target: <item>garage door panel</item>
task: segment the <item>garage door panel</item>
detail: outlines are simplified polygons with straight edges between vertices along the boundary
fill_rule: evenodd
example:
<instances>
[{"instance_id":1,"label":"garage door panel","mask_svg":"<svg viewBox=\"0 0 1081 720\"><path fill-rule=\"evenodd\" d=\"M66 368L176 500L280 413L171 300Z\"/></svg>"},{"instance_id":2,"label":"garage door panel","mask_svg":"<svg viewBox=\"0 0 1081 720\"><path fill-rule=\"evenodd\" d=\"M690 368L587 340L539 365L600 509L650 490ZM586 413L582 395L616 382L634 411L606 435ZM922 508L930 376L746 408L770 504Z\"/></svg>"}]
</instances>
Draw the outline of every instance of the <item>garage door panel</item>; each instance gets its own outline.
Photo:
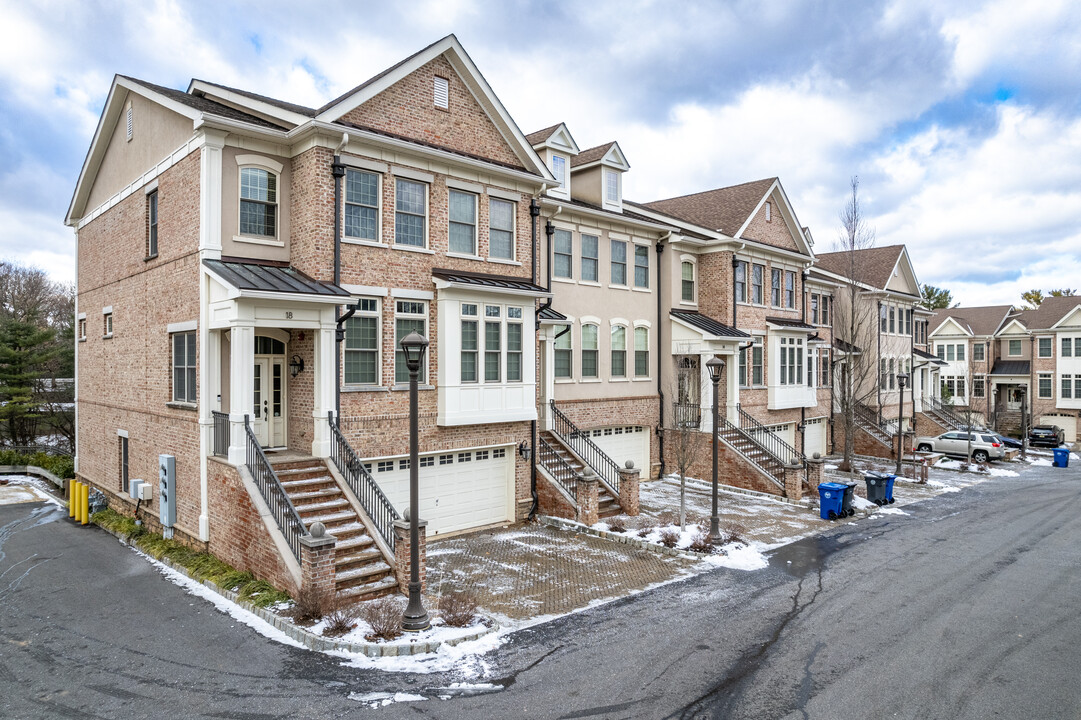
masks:
<instances>
[{"instance_id":1,"label":"garage door panel","mask_svg":"<svg viewBox=\"0 0 1081 720\"><path fill-rule=\"evenodd\" d=\"M650 460L650 434L645 426L622 426L614 428L605 428L593 430L590 437L598 447L619 466L623 467L626 460L632 460L635 467L642 471L644 476L648 473Z\"/></svg>"}]
</instances>

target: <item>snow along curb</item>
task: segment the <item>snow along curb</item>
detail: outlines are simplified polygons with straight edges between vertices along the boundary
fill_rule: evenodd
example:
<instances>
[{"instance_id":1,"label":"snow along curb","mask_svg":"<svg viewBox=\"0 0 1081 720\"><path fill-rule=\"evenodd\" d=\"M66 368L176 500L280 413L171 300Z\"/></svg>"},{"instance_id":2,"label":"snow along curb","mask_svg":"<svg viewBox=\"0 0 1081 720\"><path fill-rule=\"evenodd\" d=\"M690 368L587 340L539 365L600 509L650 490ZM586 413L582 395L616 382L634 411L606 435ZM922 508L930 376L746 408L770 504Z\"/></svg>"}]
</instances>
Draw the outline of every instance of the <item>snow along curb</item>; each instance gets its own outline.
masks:
<instances>
[{"instance_id":1,"label":"snow along curb","mask_svg":"<svg viewBox=\"0 0 1081 720\"><path fill-rule=\"evenodd\" d=\"M396 644L349 642L317 635L263 608L239 599L238 593L220 587L209 580L198 580L184 567L174 563L165 557L155 560L176 572L220 595L241 608L257 616L287 636L311 650L321 652L336 650L373 657L387 657L417 655L437 652L444 645L451 646L478 639L497 630L498 626L494 624L479 631L458 637L440 641L413 642ZM123 544L138 548L119 533L99 525L97 527L114 536Z\"/></svg>"},{"instance_id":2,"label":"snow along curb","mask_svg":"<svg viewBox=\"0 0 1081 720\"><path fill-rule=\"evenodd\" d=\"M543 515L538 515L538 519L544 524L562 530L568 530L594 536L605 540L634 546L644 550L658 554L695 560L701 560L711 555L703 553L694 553L651 543L647 541L607 531L599 530L567 519Z\"/></svg>"}]
</instances>

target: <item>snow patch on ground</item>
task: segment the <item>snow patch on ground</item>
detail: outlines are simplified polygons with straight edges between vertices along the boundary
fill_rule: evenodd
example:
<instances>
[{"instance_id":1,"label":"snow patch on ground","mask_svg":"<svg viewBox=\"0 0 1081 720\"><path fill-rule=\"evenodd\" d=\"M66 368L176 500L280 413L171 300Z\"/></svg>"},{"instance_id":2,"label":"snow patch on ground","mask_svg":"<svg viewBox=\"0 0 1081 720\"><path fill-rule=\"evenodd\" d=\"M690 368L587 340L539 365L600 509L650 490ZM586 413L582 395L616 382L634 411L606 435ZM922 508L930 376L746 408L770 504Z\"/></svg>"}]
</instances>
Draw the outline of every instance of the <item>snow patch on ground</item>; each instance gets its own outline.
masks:
<instances>
[{"instance_id":1,"label":"snow patch on ground","mask_svg":"<svg viewBox=\"0 0 1081 720\"><path fill-rule=\"evenodd\" d=\"M342 650L330 650L326 654L343 659L345 666L391 672L426 674L455 670L460 672L466 677L484 676L490 667L480 656L495 649L505 642L506 636L519 628L508 627L471 641L466 641L454 646L443 644L435 654L371 657Z\"/></svg>"},{"instance_id":2,"label":"snow patch on ground","mask_svg":"<svg viewBox=\"0 0 1081 720\"><path fill-rule=\"evenodd\" d=\"M704 563L713 566L749 571L761 569L768 566L768 560L758 548L738 543L733 543L723 546L718 552L704 557Z\"/></svg>"},{"instance_id":3,"label":"snow patch on ground","mask_svg":"<svg viewBox=\"0 0 1081 720\"><path fill-rule=\"evenodd\" d=\"M427 630L408 634L409 642L391 641L384 644L408 648L412 642L444 642L457 639L470 634L475 633L484 627L479 621L465 627L455 627L444 625L441 618L437 617L432 620L432 627ZM371 626L361 618L357 618L355 627L344 635L334 638L347 642L361 643L370 642L366 637L372 632ZM325 618L305 629L316 635L323 635L323 631L329 621Z\"/></svg>"},{"instance_id":4,"label":"snow patch on ground","mask_svg":"<svg viewBox=\"0 0 1081 720\"><path fill-rule=\"evenodd\" d=\"M366 704L373 709L384 707L393 703L426 701L428 699L424 696L398 692L393 693L385 692L356 693L354 692L348 695L349 699Z\"/></svg>"},{"instance_id":5,"label":"snow patch on ground","mask_svg":"<svg viewBox=\"0 0 1081 720\"><path fill-rule=\"evenodd\" d=\"M929 479L925 482L927 486L946 493L953 492L960 492L960 488L952 486L935 479Z\"/></svg>"},{"instance_id":6,"label":"snow patch on ground","mask_svg":"<svg viewBox=\"0 0 1081 720\"><path fill-rule=\"evenodd\" d=\"M878 506L874 503L861 496L853 494L852 505L856 510L868 510L877 508Z\"/></svg>"},{"instance_id":7,"label":"snow patch on ground","mask_svg":"<svg viewBox=\"0 0 1081 720\"><path fill-rule=\"evenodd\" d=\"M883 507L878 510L878 514L889 515L908 515L910 514L898 508Z\"/></svg>"},{"instance_id":8,"label":"snow patch on ground","mask_svg":"<svg viewBox=\"0 0 1081 720\"><path fill-rule=\"evenodd\" d=\"M19 475L7 475L3 478L9 481L6 485L0 485L0 505L4 505L31 502L48 502L61 507L67 507L65 503L56 498L49 490L51 486L44 481L35 477Z\"/></svg>"}]
</instances>

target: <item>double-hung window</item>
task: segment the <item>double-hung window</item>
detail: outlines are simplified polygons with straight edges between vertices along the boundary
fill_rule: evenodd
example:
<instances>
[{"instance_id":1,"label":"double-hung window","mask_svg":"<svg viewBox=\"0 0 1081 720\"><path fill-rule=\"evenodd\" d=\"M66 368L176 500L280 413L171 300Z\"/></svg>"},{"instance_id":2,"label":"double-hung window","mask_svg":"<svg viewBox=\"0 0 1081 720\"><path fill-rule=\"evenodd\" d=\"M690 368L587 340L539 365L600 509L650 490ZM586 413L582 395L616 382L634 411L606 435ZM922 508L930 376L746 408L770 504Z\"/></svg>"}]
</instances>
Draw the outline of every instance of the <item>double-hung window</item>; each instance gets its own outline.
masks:
<instances>
[{"instance_id":1,"label":"double-hung window","mask_svg":"<svg viewBox=\"0 0 1081 720\"><path fill-rule=\"evenodd\" d=\"M611 264L611 285L627 286L627 269L626 242L615 240L610 240Z\"/></svg>"},{"instance_id":2,"label":"double-hung window","mask_svg":"<svg viewBox=\"0 0 1081 720\"><path fill-rule=\"evenodd\" d=\"M985 379L983 375L977 375L973 377L972 384L972 396L976 398L981 398L985 397Z\"/></svg>"},{"instance_id":3,"label":"double-hung window","mask_svg":"<svg viewBox=\"0 0 1081 720\"><path fill-rule=\"evenodd\" d=\"M502 346L501 339L502 333L501 306L495 305L485 305L485 342L484 365L484 376L485 382L501 382L501 360Z\"/></svg>"},{"instance_id":4,"label":"double-hung window","mask_svg":"<svg viewBox=\"0 0 1081 720\"><path fill-rule=\"evenodd\" d=\"M763 265L755 264L752 267L752 273L751 286L752 296L751 303L761 305L763 302L763 287L765 267Z\"/></svg>"},{"instance_id":5,"label":"double-hung window","mask_svg":"<svg viewBox=\"0 0 1081 720\"><path fill-rule=\"evenodd\" d=\"M427 231L427 200L428 188L426 184L396 177L395 210L395 244L414 247L426 247Z\"/></svg>"},{"instance_id":6,"label":"double-hung window","mask_svg":"<svg viewBox=\"0 0 1081 720\"><path fill-rule=\"evenodd\" d=\"M265 169L252 167L245 167L240 169L240 234L245 235L274 238L277 234L277 174Z\"/></svg>"},{"instance_id":7,"label":"double-hung window","mask_svg":"<svg viewBox=\"0 0 1081 720\"><path fill-rule=\"evenodd\" d=\"M554 248L553 276L560 278L572 279L572 261L573 257L572 236L571 232L563 229L556 229L553 236Z\"/></svg>"},{"instance_id":8,"label":"double-hung window","mask_svg":"<svg viewBox=\"0 0 1081 720\"><path fill-rule=\"evenodd\" d=\"M507 260L514 260L515 254L514 249L515 203L497 198L490 198L489 203L489 257Z\"/></svg>"},{"instance_id":9,"label":"double-hung window","mask_svg":"<svg viewBox=\"0 0 1081 720\"><path fill-rule=\"evenodd\" d=\"M887 308L883 305L879 305L880 315L880 332L884 333L887 332Z\"/></svg>"},{"instance_id":10,"label":"double-hung window","mask_svg":"<svg viewBox=\"0 0 1081 720\"><path fill-rule=\"evenodd\" d=\"M781 338L780 355L780 385L801 385L803 381L803 341L795 338Z\"/></svg>"},{"instance_id":11,"label":"double-hung window","mask_svg":"<svg viewBox=\"0 0 1081 720\"><path fill-rule=\"evenodd\" d=\"M343 378L346 385L379 385L379 357L380 325L379 300L375 298L360 298L356 312L345 323L344 359Z\"/></svg>"},{"instance_id":12,"label":"double-hung window","mask_svg":"<svg viewBox=\"0 0 1081 720\"><path fill-rule=\"evenodd\" d=\"M820 371L820 376L819 387L829 387L831 384L830 357L830 349L822 349L820 353L819 367Z\"/></svg>"},{"instance_id":13,"label":"double-hung window","mask_svg":"<svg viewBox=\"0 0 1081 720\"><path fill-rule=\"evenodd\" d=\"M962 343L957 345L957 361L961 362L965 361L966 351L966 345Z\"/></svg>"},{"instance_id":14,"label":"double-hung window","mask_svg":"<svg viewBox=\"0 0 1081 720\"><path fill-rule=\"evenodd\" d=\"M734 270L734 283L736 299L737 302L747 302L747 261L737 261Z\"/></svg>"},{"instance_id":15,"label":"double-hung window","mask_svg":"<svg viewBox=\"0 0 1081 720\"><path fill-rule=\"evenodd\" d=\"M887 361L885 358L881 358L879 371L880 375L879 386L880 390L887 390Z\"/></svg>"},{"instance_id":16,"label":"double-hung window","mask_svg":"<svg viewBox=\"0 0 1081 720\"><path fill-rule=\"evenodd\" d=\"M395 301L395 384L404 384L409 382L409 371L406 364L404 352L400 346L400 341L412 332L416 332L423 336L427 337L427 324L428 312L427 303L423 301L407 300L400 300ZM427 359L432 354L427 352L419 370L418 381L423 384L426 380Z\"/></svg>"},{"instance_id":17,"label":"double-hung window","mask_svg":"<svg viewBox=\"0 0 1081 720\"><path fill-rule=\"evenodd\" d=\"M912 335L913 331L913 310L910 308L905 310L905 326L905 335Z\"/></svg>"},{"instance_id":18,"label":"double-hung window","mask_svg":"<svg viewBox=\"0 0 1081 720\"><path fill-rule=\"evenodd\" d=\"M195 403L197 399L196 392L196 332L185 332L183 333L174 333L172 337L173 351L173 389L172 398L174 402Z\"/></svg>"},{"instance_id":19,"label":"double-hung window","mask_svg":"<svg viewBox=\"0 0 1081 720\"><path fill-rule=\"evenodd\" d=\"M1012 339L1008 341L1008 355L1014 357L1021 356L1022 352L1022 341L1019 339Z\"/></svg>"},{"instance_id":20,"label":"double-hung window","mask_svg":"<svg viewBox=\"0 0 1081 720\"><path fill-rule=\"evenodd\" d=\"M783 270L775 268L771 272L771 305L774 307L781 307L782 282Z\"/></svg>"},{"instance_id":21,"label":"double-hung window","mask_svg":"<svg viewBox=\"0 0 1081 720\"><path fill-rule=\"evenodd\" d=\"M147 229L146 258L148 259L156 257L158 253L158 191L155 190L147 194Z\"/></svg>"},{"instance_id":22,"label":"double-hung window","mask_svg":"<svg viewBox=\"0 0 1081 720\"><path fill-rule=\"evenodd\" d=\"M522 312L522 307L508 307L506 331L507 336L506 367L506 382L522 382L523 335Z\"/></svg>"},{"instance_id":23,"label":"double-hung window","mask_svg":"<svg viewBox=\"0 0 1081 720\"><path fill-rule=\"evenodd\" d=\"M1040 373L1038 376L1038 397L1042 399L1047 399L1053 397L1052 375L1048 373Z\"/></svg>"},{"instance_id":24,"label":"double-hung window","mask_svg":"<svg viewBox=\"0 0 1081 720\"><path fill-rule=\"evenodd\" d=\"M635 245L634 250L634 281L635 287L642 288L649 288L649 247L642 245Z\"/></svg>"},{"instance_id":25,"label":"double-hung window","mask_svg":"<svg viewBox=\"0 0 1081 720\"><path fill-rule=\"evenodd\" d=\"M611 332L611 377L626 377L626 327L617 325L612 327Z\"/></svg>"},{"instance_id":26,"label":"double-hung window","mask_svg":"<svg viewBox=\"0 0 1081 720\"><path fill-rule=\"evenodd\" d=\"M951 344L946 346L946 353L947 351L946 360L949 362L953 362L955 359L955 345Z\"/></svg>"},{"instance_id":27,"label":"double-hung window","mask_svg":"<svg viewBox=\"0 0 1081 720\"><path fill-rule=\"evenodd\" d=\"M821 306L821 311L820 315L821 319L821 325L828 326L830 325L830 311L831 297L827 295L822 295L820 304Z\"/></svg>"},{"instance_id":28,"label":"double-hung window","mask_svg":"<svg viewBox=\"0 0 1081 720\"><path fill-rule=\"evenodd\" d=\"M583 234L581 237L581 271L580 280L587 282L598 282L599 278L598 271L598 250L599 238L596 236Z\"/></svg>"},{"instance_id":29,"label":"double-hung window","mask_svg":"<svg viewBox=\"0 0 1081 720\"><path fill-rule=\"evenodd\" d=\"M896 332L895 325L895 308L891 305L888 310L889 326L889 330L888 332L892 334Z\"/></svg>"},{"instance_id":30,"label":"double-hung window","mask_svg":"<svg viewBox=\"0 0 1081 720\"><path fill-rule=\"evenodd\" d=\"M375 242L379 242L379 220L378 216L380 179L379 174L351 169L346 170L345 180L344 231L345 237Z\"/></svg>"},{"instance_id":31,"label":"double-hung window","mask_svg":"<svg viewBox=\"0 0 1081 720\"><path fill-rule=\"evenodd\" d=\"M982 343L977 342L973 346L972 360L976 361L984 361L985 357L985 349Z\"/></svg>"},{"instance_id":32,"label":"double-hung window","mask_svg":"<svg viewBox=\"0 0 1081 720\"><path fill-rule=\"evenodd\" d=\"M479 347L478 324L478 306L474 303L463 303L461 307L462 325L461 350L461 382L466 383L474 383L478 381L478 355Z\"/></svg>"},{"instance_id":33,"label":"double-hung window","mask_svg":"<svg viewBox=\"0 0 1081 720\"><path fill-rule=\"evenodd\" d=\"M605 198L607 203L612 204L619 204L620 200L620 176L618 172L611 170L605 170Z\"/></svg>"},{"instance_id":34,"label":"double-hung window","mask_svg":"<svg viewBox=\"0 0 1081 720\"><path fill-rule=\"evenodd\" d=\"M1072 375L1065 374L1061 376L1060 398L1065 399L1073 399L1072 384ZM1079 385L1079 390L1081 390L1081 385Z\"/></svg>"},{"instance_id":35,"label":"double-hung window","mask_svg":"<svg viewBox=\"0 0 1081 720\"><path fill-rule=\"evenodd\" d=\"M635 356L635 377L648 377L649 373L649 328L641 327L634 328Z\"/></svg>"},{"instance_id":36,"label":"double-hung window","mask_svg":"<svg viewBox=\"0 0 1081 720\"><path fill-rule=\"evenodd\" d=\"M125 493L129 492L129 438L125 435L118 435L118 459L119 481L121 491Z\"/></svg>"},{"instance_id":37,"label":"double-hung window","mask_svg":"<svg viewBox=\"0 0 1081 720\"><path fill-rule=\"evenodd\" d=\"M755 337L751 347L741 348L739 354L739 383L741 387L759 386L763 384L763 342L761 337Z\"/></svg>"},{"instance_id":38,"label":"double-hung window","mask_svg":"<svg viewBox=\"0 0 1081 720\"><path fill-rule=\"evenodd\" d=\"M1060 357L1072 357L1072 339L1068 337L1063 337L1061 340L1061 350Z\"/></svg>"},{"instance_id":39,"label":"double-hung window","mask_svg":"<svg viewBox=\"0 0 1081 720\"><path fill-rule=\"evenodd\" d=\"M791 309L795 307L795 272L791 271L786 271L785 276L785 307Z\"/></svg>"},{"instance_id":40,"label":"double-hung window","mask_svg":"<svg viewBox=\"0 0 1081 720\"><path fill-rule=\"evenodd\" d=\"M586 324L582 326L581 375L584 378L598 378L598 326L594 324Z\"/></svg>"},{"instance_id":41,"label":"double-hung window","mask_svg":"<svg viewBox=\"0 0 1081 720\"><path fill-rule=\"evenodd\" d=\"M555 178L558 182L560 187L565 186L566 168L566 158L558 155L552 155L552 171Z\"/></svg>"},{"instance_id":42,"label":"double-hung window","mask_svg":"<svg viewBox=\"0 0 1081 720\"><path fill-rule=\"evenodd\" d=\"M681 301L694 303L695 299L695 267L693 263L685 261L681 263Z\"/></svg>"},{"instance_id":43,"label":"double-hung window","mask_svg":"<svg viewBox=\"0 0 1081 720\"><path fill-rule=\"evenodd\" d=\"M819 325L819 296L813 293L810 297L810 306L813 325Z\"/></svg>"},{"instance_id":44,"label":"double-hung window","mask_svg":"<svg viewBox=\"0 0 1081 720\"><path fill-rule=\"evenodd\" d=\"M1043 337L1038 339L1038 357L1043 358L1048 358L1052 357L1053 339L1049 337Z\"/></svg>"},{"instance_id":45,"label":"double-hung window","mask_svg":"<svg viewBox=\"0 0 1081 720\"><path fill-rule=\"evenodd\" d=\"M450 189L449 194L449 252L468 255L476 255L477 223L477 196L473 194Z\"/></svg>"},{"instance_id":46,"label":"double-hung window","mask_svg":"<svg viewBox=\"0 0 1081 720\"><path fill-rule=\"evenodd\" d=\"M557 378L572 378L572 342L571 338L572 332L572 328L563 328L558 331L554 343L554 376Z\"/></svg>"}]
</instances>

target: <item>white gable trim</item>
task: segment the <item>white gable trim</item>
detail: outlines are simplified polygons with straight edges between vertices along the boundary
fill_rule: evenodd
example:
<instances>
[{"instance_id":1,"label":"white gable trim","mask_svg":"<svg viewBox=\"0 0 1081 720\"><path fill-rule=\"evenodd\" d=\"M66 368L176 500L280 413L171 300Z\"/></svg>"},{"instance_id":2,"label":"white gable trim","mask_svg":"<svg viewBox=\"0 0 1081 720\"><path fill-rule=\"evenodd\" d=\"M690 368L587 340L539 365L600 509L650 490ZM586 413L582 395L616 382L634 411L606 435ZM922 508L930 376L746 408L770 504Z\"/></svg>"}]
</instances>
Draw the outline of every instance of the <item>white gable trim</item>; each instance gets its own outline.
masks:
<instances>
[{"instance_id":1,"label":"white gable trim","mask_svg":"<svg viewBox=\"0 0 1081 720\"><path fill-rule=\"evenodd\" d=\"M1071 327L1077 324L1081 324L1081 322L1072 324L1067 323L1067 321L1074 317L1081 309L1081 303L1080 303L1070 311L1063 315L1063 317L1050 328L1052 329L1056 329L1060 327ZM1078 321L1081 321L1080 317Z\"/></svg>"},{"instance_id":2,"label":"white gable trim","mask_svg":"<svg viewBox=\"0 0 1081 720\"><path fill-rule=\"evenodd\" d=\"M619 146L618 142L613 142L610 147L600 159L576 166L571 170L576 173L600 165L610 167L625 172L629 170L630 166L623 152Z\"/></svg>"},{"instance_id":3,"label":"white gable trim","mask_svg":"<svg viewBox=\"0 0 1081 720\"><path fill-rule=\"evenodd\" d=\"M899 254L894 266L891 270L890 279L896 274L899 268L904 271L917 290L921 287L917 277L909 255L907 250L907 246L902 245L902 250ZM887 284L890 282L887 278ZM904 262L902 265L902 259Z\"/></svg>"},{"instance_id":4,"label":"white gable trim","mask_svg":"<svg viewBox=\"0 0 1081 720\"><path fill-rule=\"evenodd\" d=\"M963 326L953 317L946 317L938 326L928 334L928 337L936 337L940 335L946 335L961 334L970 337L974 334L967 328ZM956 333L950 332L945 329L947 325L952 325L958 332Z\"/></svg>"},{"instance_id":5,"label":"white gable trim","mask_svg":"<svg viewBox=\"0 0 1081 720\"><path fill-rule=\"evenodd\" d=\"M295 125L299 125L311 120L309 116L293 112L272 104L235 92L222 86L200 80L193 79L189 85L187 92L194 95L208 97L224 104L233 106L253 114L265 116Z\"/></svg>"},{"instance_id":6,"label":"white gable trim","mask_svg":"<svg viewBox=\"0 0 1081 720\"><path fill-rule=\"evenodd\" d=\"M570 133L565 123L560 123L544 140L534 145L534 149L547 147L561 153L572 155L577 155L580 151L579 147Z\"/></svg>"},{"instance_id":7,"label":"white gable trim","mask_svg":"<svg viewBox=\"0 0 1081 720\"><path fill-rule=\"evenodd\" d=\"M1005 325L997 334L1001 335L1018 334L1029 335L1029 331L1027 327L1022 324L1019 320L1015 318Z\"/></svg>"},{"instance_id":8,"label":"white gable trim","mask_svg":"<svg viewBox=\"0 0 1081 720\"><path fill-rule=\"evenodd\" d=\"M523 134L485 79L454 35L449 35L402 62L391 70L317 115L315 120L332 123L438 57L444 55L480 105L497 127L516 155L526 167L533 169L546 180L554 183L555 179L549 170L526 140Z\"/></svg>"}]
</instances>

